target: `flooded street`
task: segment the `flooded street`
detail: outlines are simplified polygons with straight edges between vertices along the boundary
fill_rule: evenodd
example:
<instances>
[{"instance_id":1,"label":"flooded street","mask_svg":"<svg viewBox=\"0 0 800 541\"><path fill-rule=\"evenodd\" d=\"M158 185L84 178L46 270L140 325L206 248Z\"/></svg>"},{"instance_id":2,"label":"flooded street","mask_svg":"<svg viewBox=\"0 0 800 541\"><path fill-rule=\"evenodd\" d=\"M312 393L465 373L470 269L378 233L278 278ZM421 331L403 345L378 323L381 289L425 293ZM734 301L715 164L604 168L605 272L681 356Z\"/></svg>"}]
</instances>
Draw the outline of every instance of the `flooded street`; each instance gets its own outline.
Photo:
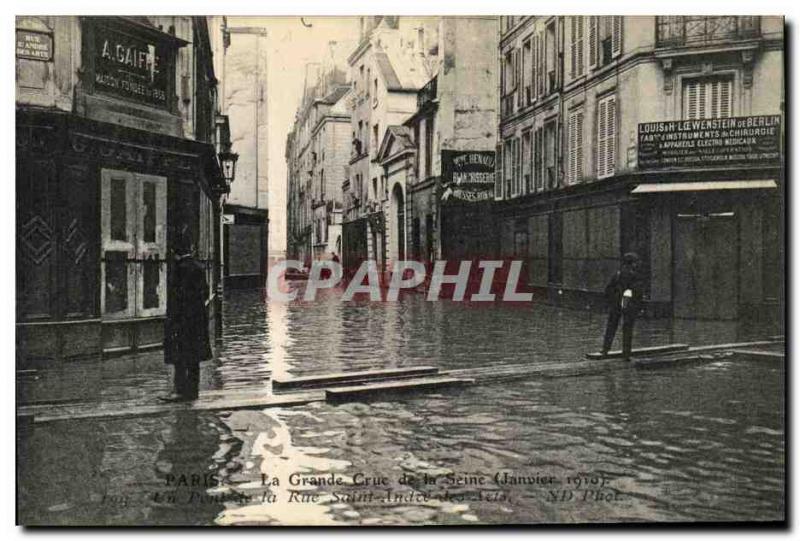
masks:
<instances>
[{"instance_id":1,"label":"flooded street","mask_svg":"<svg viewBox=\"0 0 800 541\"><path fill-rule=\"evenodd\" d=\"M784 372L782 362L724 360L646 370L627 369L577 377L539 377L336 405L325 403L252 411L197 412L177 410L168 414L107 420L70 420L32 426L19 445L19 520L26 524L150 524L243 525L266 524L433 524L578 522L780 520L784 518ZM217 359L202 365L201 390L232 392L259 387L270 393L270 378L429 364L444 369L575 361L598 348L605 321L604 314L542 305L478 304L427 301L413 294L396 303L340 303L334 294L310 304L265 303L258 291L232 291L226 300L224 339ZM47 369L26 393L30 401L151 404L170 387L170 376L159 351L136 356ZM681 342L699 345L759 339L782 332L778 329L745 324L664 320L639 321L634 340L636 347Z\"/></svg>"}]
</instances>

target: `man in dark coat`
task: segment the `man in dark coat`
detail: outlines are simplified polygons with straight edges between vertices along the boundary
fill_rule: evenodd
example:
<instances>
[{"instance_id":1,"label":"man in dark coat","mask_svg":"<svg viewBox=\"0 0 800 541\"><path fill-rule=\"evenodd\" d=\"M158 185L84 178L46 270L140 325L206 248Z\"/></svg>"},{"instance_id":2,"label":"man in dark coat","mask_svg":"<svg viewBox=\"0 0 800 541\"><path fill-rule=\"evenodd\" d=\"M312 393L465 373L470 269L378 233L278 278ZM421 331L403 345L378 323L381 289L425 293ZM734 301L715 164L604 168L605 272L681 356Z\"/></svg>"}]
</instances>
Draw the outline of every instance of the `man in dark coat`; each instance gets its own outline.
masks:
<instances>
[{"instance_id":1,"label":"man in dark coat","mask_svg":"<svg viewBox=\"0 0 800 541\"><path fill-rule=\"evenodd\" d=\"M622 350L624 359L630 360L632 348L632 340L634 323L640 309L643 292L642 276L639 271L640 260L637 254L631 252L624 254L621 266L608 283L605 289L605 294L609 307L609 313L603 345L601 352L605 357L610 349L621 318L622 320L623 343Z\"/></svg>"},{"instance_id":2,"label":"man in dark coat","mask_svg":"<svg viewBox=\"0 0 800 541\"><path fill-rule=\"evenodd\" d=\"M203 265L193 257L191 243L184 238L175 249L174 305L170 309L170 316L167 322L167 349L165 357L166 362L174 365L174 394L163 399L169 401L182 401L193 400L198 397L199 377L199 362L212 358L208 328L208 320L205 302L208 294L208 288Z\"/></svg>"}]
</instances>

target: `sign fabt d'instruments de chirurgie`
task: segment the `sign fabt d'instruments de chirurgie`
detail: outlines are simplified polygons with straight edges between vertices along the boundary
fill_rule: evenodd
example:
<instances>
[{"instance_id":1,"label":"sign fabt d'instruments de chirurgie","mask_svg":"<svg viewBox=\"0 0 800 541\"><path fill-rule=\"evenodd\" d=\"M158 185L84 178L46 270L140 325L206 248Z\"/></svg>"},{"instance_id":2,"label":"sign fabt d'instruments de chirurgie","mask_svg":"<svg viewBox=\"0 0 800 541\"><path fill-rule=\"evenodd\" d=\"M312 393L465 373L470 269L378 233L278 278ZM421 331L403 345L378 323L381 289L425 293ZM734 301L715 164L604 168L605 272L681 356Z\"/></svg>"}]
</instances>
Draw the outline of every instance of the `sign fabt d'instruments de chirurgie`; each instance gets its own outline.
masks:
<instances>
[{"instance_id":1,"label":"sign fabt d'instruments de chirurgie","mask_svg":"<svg viewBox=\"0 0 800 541\"><path fill-rule=\"evenodd\" d=\"M442 150L442 202L455 201L474 202L491 200L493 198L495 157L494 151L462 151Z\"/></svg>"},{"instance_id":2,"label":"sign fabt d'instruments de chirurgie","mask_svg":"<svg viewBox=\"0 0 800 541\"><path fill-rule=\"evenodd\" d=\"M764 115L743 117L711 119L666 121L642 123L638 125L638 164L640 169L652 169L682 167L724 166L780 163L781 120L779 115Z\"/></svg>"},{"instance_id":3,"label":"sign fabt d'instruments de chirurgie","mask_svg":"<svg viewBox=\"0 0 800 541\"><path fill-rule=\"evenodd\" d=\"M168 72L167 56L171 53L165 44L134 35L116 27L97 27L94 34L94 89L98 91L161 108L167 108Z\"/></svg>"}]
</instances>

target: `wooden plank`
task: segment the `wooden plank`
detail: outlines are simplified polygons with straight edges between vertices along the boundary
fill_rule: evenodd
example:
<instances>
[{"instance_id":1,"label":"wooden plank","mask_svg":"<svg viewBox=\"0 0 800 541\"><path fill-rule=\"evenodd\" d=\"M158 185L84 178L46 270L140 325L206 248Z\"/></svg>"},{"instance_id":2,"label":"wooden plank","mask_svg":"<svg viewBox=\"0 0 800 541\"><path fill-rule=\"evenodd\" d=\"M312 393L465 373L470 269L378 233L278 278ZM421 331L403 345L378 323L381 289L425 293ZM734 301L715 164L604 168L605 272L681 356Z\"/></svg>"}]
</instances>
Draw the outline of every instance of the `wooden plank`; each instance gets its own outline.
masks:
<instances>
[{"instance_id":1,"label":"wooden plank","mask_svg":"<svg viewBox=\"0 0 800 541\"><path fill-rule=\"evenodd\" d=\"M383 396L396 393L412 391L425 391L439 389L452 386L469 385L474 383L474 379L438 377L440 378L430 378L396 381L362 385L328 388L325 392L327 402L339 402L362 399L379 395Z\"/></svg>"},{"instance_id":2,"label":"wooden plank","mask_svg":"<svg viewBox=\"0 0 800 541\"><path fill-rule=\"evenodd\" d=\"M438 374L438 368L430 366L417 366L415 367L401 368L355 372L347 372L301 377L282 380L273 380L273 390L281 391L306 387L318 387L333 384L353 383L424 376Z\"/></svg>"},{"instance_id":3,"label":"wooden plank","mask_svg":"<svg viewBox=\"0 0 800 541\"><path fill-rule=\"evenodd\" d=\"M35 424L66 420L111 419L156 415L179 411L197 411L204 412L228 410L262 409L273 407L289 407L322 401L326 398L322 391L309 392L289 394L278 397L261 393L248 396L239 395L234 397L206 398L202 392L198 400L191 402L145 404L117 404L110 407L98 408L98 404L88 404L72 408L38 408L33 412L26 408L18 408L17 416L33 415Z\"/></svg>"},{"instance_id":4,"label":"wooden plank","mask_svg":"<svg viewBox=\"0 0 800 541\"><path fill-rule=\"evenodd\" d=\"M634 356L641 356L651 354L662 354L671 353L679 351L688 350L690 345L686 344L670 344L669 345L641 348L633 349L631 353ZM600 352L587 353L585 358L594 360L601 359L605 359L622 358L622 350L614 350L603 356Z\"/></svg>"},{"instance_id":5,"label":"wooden plank","mask_svg":"<svg viewBox=\"0 0 800 541\"><path fill-rule=\"evenodd\" d=\"M786 353L782 352L759 350L734 349L730 351L735 354L744 355L752 358L768 360L785 360L785 354Z\"/></svg>"}]
</instances>

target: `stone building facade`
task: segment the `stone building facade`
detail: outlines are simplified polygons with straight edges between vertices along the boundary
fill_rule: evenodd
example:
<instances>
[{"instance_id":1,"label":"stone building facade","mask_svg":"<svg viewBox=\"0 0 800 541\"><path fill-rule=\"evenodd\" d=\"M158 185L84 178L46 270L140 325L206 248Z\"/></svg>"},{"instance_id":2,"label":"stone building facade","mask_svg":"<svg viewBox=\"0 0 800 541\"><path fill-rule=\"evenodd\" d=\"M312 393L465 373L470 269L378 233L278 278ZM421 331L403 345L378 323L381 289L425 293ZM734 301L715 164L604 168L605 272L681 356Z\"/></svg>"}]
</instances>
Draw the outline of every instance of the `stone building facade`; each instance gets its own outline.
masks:
<instances>
[{"instance_id":1,"label":"stone building facade","mask_svg":"<svg viewBox=\"0 0 800 541\"><path fill-rule=\"evenodd\" d=\"M216 88L207 22L203 17L20 17L16 21L16 265L17 346L18 368L61 359L97 358L105 354L162 347L164 339L164 326L172 305L172 251L179 237L190 236L197 258L206 265L209 287L208 306L212 328L218 315L214 298L219 276L219 240L220 198L227 190L217 159Z\"/></svg>"},{"instance_id":2,"label":"stone building facade","mask_svg":"<svg viewBox=\"0 0 800 541\"><path fill-rule=\"evenodd\" d=\"M388 126L401 125L417 108L417 93L433 76L439 53L438 19L433 17L409 17L379 16L360 18L361 30L359 43L348 59L352 89L348 106L351 118L351 157L349 161L347 178L343 185L343 262L346 269L354 269L365 259L375 260L381 270L385 270L387 262L387 246L394 242L386 223L389 195L383 167L377 161L380 146Z\"/></svg>"},{"instance_id":3,"label":"stone building facade","mask_svg":"<svg viewBox=\"0 0 800 541\"><path fill-rule=\"evenodd\" d=\"M346 106L350 88L345 70L332 61L308 65L303 97L287 142L287 255L307 264L316 259L340 258L342 251L342 189L350 153L350 117Z\"/></svg>"},{"instance_id":4,"label":"stone building facade","mask_svg":"<svg viewBox=\"0 0 800 541\"><path fill-rule=\"evenodd\" d=\"M437 60L433 67L433 76L417 93L416 110L399 126L391 126L381 146L378 161L384 168L383 174L387 188L388 203L385 207L389 234L388 259L411 258L429 263L439 258L452 259L493 256L495 251L494 225L492 212L493 196L494 149L497 141L497 56L485 43L496 43L498 35L497 17L440 17L437 21Z\"/></svg>"},{"instance_id":5,"label":"stone building facade","mask_svg":"<svg viewBox=\"0 0 800 541\"><path fill-rule=\"evenodd\" d=\"M237 17L214 16L211 20L215 70L220 81L219 96L219 110L228 120L230 127L231 150L238 154L235 182L231 184L230 194L226 197L223 210L223 273L226 287L247 288L264 287L267 268L269 226L268 207L269 199L268 180L269 154L267 101L268 37L266 28L241 25Z\"/></svg>"},{"instance_id":6,"label":"stone building facade","mask_svg":"<svg viewBox=\"0 0 800 541\"><path fill-rule=\"evenodd\" d=\"M499 51L501 64L500 131L495 190L500 253L527 261L529 283L550 300L588 302L598 298L623 253L635 250L643 260L649 309L656 313L688 318L733 319L745 314L773 313L783 295L782 232L783 21L780 17L694 16L534 16L502 18Z\"/></svg>"}]
</instances>

